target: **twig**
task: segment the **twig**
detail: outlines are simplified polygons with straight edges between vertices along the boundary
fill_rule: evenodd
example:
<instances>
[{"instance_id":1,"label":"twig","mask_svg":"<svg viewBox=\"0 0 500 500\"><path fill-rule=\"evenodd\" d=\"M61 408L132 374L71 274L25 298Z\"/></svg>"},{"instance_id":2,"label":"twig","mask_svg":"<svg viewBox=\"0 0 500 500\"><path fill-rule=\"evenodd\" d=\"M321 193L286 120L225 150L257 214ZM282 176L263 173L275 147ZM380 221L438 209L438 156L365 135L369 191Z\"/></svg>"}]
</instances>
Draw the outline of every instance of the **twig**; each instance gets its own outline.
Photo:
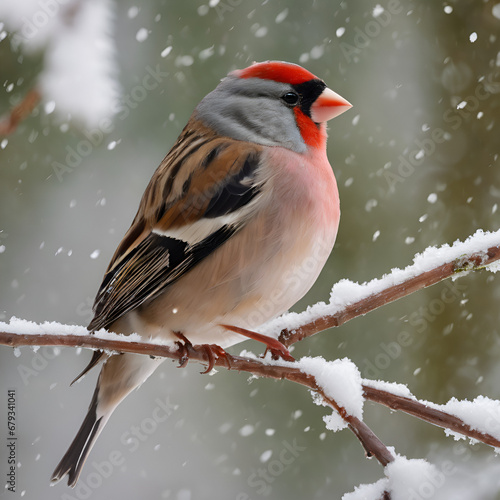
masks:
<instances>
[{"instance_id":1,"label":"twig","mask_svg":"<svg viewBox=\"0 0 500 500\"><path fill-rule=\"evenodd\" d=\"M376 456L378 460L384 467L394 460L395 458L389 450L363 421L351 416L349 423L349 426L364 447L367 458L368 457ZM355 425L351 425L355 421Z\"/></svg>"},{"instance_id":2,"label":"twig","mask_svg":"<svg viewBox=\"0 0 500 500\"><path fill-rule=\"evenodd\" d=\"M146 355L179 359L187 354L190 359L213 366L223 367L229 370L245 371L254 375L277 379L285 379L305 386L319 394L327 404L336 410L359 440L368 456L374 456L384 466L395 460L394 456L366 424L354 416L349 414L346 409L327 396L312 375L302 372L293 362L283 363L271 363L267 360L250 357L233 356L228 354L219 355L203 346L186 345L182 349L172 345L159 345L143 342L132 342L107 338L103 339L95 335L37 334L30 335L0 332L0 344L14 347L30 345L34 346L49 345L81 347L111 351L137 353ZM334 314L325 316L298 327L291 331L283 330L280 335L280 340L287 346L328 328L338 326L352 319L421 289L437 283L461 271L478 270L500 258L500 245L491 247L485 251L472 254L441 265L366 297L346 307ZM362 384L365 399L384 405L394 410L399 410L438 426L449 429L497 448L500 448L500 441L493 436L473 429L459 418L455 416L428 406L421 402L373 387L368 384ZM390 499L390 493L386 491L382 495L383 500Z\"/></svg>"},{"instance_id":3,"label":"twig","mask_svg":"<svg viewBox=\"0 0 500 500\"><path fill-rule=\"evenodd\" d=\"M470 438L475 439L496 448L500 447L500 440L488 434L484 433L472 428L466 424L459 418L443 411L431 407L417 400L411 399L390 393L390 392L375 388L368 385L363 385L363 390L365 398L369 400L383 405L395 410L399 410L435 425L465 435Z\"/></svg>"},{"instance_id":4,"label":"twig","mask_svg":"<svg viewBox=\"0 0 500 500\"><path fill-rule=\"evenodd\" d=\"M34 109L40 100L41 96L37 89L31 89L26 95L21 102L12 109L8 115L0 120L0 136L7 136L14 132L17 128L20 122L24 120Z\"/></svg>"},{"instance_id":5,"label":"twig","mask_svg":"<svg viewBox=\"0 0 500 500\"><path fill-rule=\"evenodd\" d=\"M341 416L348 424L360 441L368 456L374 456L384 466L395 458L364 422L349 414L344 408L325 395L322 388L318 386L313 376L302 372L291 363L284 366L269 363L263 360L231 355L227 353L224 355L213 359L214 364L229 370L244 371L254 375L277 379L286 379L304 386L319 393L331 407L338 411ZM176 346L161 346L148 343L101 339L93 335L84 336L76 335L55 335L51 334L39 335L23 335L0 332L0 344L15 347L30 345L45 346L49 345L83 347L109 350L119 352L139 353L146 355L178 359L187 352L189 359L208 364L210 360L206 349L202 346L192 346L188 344L182 350Z\"/></svg>"},{"instance_id":6,"label":"twig","mask_svg":"<svg viewBox=\"0 0 500 500\"><path fill-rule=\"evenodd\" d=\"M321 387L317 385L313 376L302 372L291 363L284 366L269 363L261 359L237 356L227 355L213 359L215 365L229 370L244 371L257 376L278 379L285 379L302 385L319 393L331 407L335 409L348 424L363 445L368 456L374 456L384 466L391 461L392 456L385 446L366 425L351 415L347 411L325 395ZM39 335L29 335L0 332L0 344L12 347L29 346L58 346L81 347L119 352L137 353L146 355L178 359L183 354L176 346L158 345L150 343L103 339L95 336L45 334ZM492 435L475 430L460 419L443 411L432 408L420 402L363 384L362 388L366 399L409 414L440 427L446 428L499 449L500 441ZM207 364L211 361L204 346L185 346L190 360Z\"/></svg>"},{"instance_id":7,"label":"twig","mask_svg":"<svg viewBox=\"0 0 500 500\"><path fill-rule=\"evenodd\" d=\"M292 331L283 330L278 339L287 347L305 338L330 328L339 326L354 318L364 315L371 311L389 303L393 302L414 292L440 282L464 270L473 271L482 269L487 265L500 259L500 246L487 248L486 253L482 252L472 254L442 265L396 285L387 288L382 291L347 306L335 314L322 317L296 328Z\"/></svg>"}]
</instances>

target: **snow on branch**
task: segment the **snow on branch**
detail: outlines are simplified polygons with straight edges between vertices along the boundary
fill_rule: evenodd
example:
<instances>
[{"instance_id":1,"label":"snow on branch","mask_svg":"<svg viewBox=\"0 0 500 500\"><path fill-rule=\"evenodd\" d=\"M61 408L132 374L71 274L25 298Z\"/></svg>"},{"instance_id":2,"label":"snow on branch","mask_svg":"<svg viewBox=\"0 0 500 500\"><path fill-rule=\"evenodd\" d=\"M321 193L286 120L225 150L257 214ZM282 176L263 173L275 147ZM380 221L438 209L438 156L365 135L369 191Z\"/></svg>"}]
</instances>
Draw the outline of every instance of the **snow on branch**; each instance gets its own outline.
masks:
<instances>
[{"instance_id":1,"label":"snow on branch","mask_svg":"<svg viewBox=\"0 0 500 500\"><path fill-rule=\"evenodd\" d=\"M378 437L369 435L369 430L362 428L362 398L381 404L395 410L399 410L446 429L451 433L460 434L500 449L500 425L492 425L500 421L500 402L478 397L474 402L452 400L446 406L418 401L403 385L357 379L360 375L347 364L353 364L348 360L341 360L345 365L339 369L333 365L340 362L327 362L322 358L303 358L295 362L277 361L267 358L258 358L244 351L245 356L226 355L213 358L204 346L179 346L172 342L160 344L141 340L138 335L126 336L101 330L92 335L83 327L49 322L38 324L13 318L10 323L0 322L0 344L17 348L21 346L60 346L102 349L110 353L126 352L177 359L187 355L190 360L232 370L247 372L258 377L285 379L306 386L319 394L324 401L335 410L361 441L369 456L374 456L384 465L390 462L390 454L380 448L381 444L375 442ZM332 430L339 430L344 426L326 417L327 427ZM486 417L481 425L481 415L484 410ZM474 411L474 405L479 402L478 411ZM358 384L362 393L357 393L356 384Z\"/></svg>"},{"instance_id":2,"label":"snow on branch","mask_svg":"<svg viewBox=\"0 0 500 500\"><path fill-rule=\"evenodd\" d=\"M110 353L126 352L177 359L181 362L186 355L190 360L225 368L229 370L244 371L256 376L278 379L286 379L304 385L319 394L326 404L334 409L354 432L367 452L368 456L375 456L384 466L391 461L392 455L368 427L357 417L332 398L340 392L338 388L347 383L344 377L334 387L328 385L326 389L319 383L324 383L324 373L320 376L322 358L318 358L318 365L314 368L313 363L305 361L302 371L300 362L288 362L281 360L276 361L269 358L262 359L250 354L244 357L226 354L214 358L212 353L203 346L186 345L181 347L172 342L161 344L145 341L139 341L139 335L126 336L101 330L92 335L83 327L48 322L40 324L13 318L10 323L0 322L0 344L13 347L26 346L67 346L106 350ZM346 395L345 405L358 408L353 412L360 414L361 389L358 400L353 404ZM308 367L315 374L307 373ZM349 381L351 388L355 383ZM337 376L341 370L335 370ZM317 375L321 382L316 380Z\"/></svg>"},{"instance_id":3,"label":"snow on branch","mask_svg":"<svg viewBox=\"0 0 500 500\"><path fill-rule=\"evenodd\" d=\"M393 461L385 467L385 471L386 477L372 484L366 484L356 487L354 492L343 495L342 500L360 500L375 499L386 500L389 498L392 500L415 500L425 498L436 498L431 488L430 495L427 487L421 496L422 485L428 484L430 478L439 476L439 472L435 466L422 459L408 459L403 456L397 455L394 461ZM386 492L390 491L390 495Z\"/></svg>"},{"instance_id":4,"label":"snow on branch","mask_svg":"<svg viewBox=\"0 0 500 500\"><path fill-rule=\"evenodd\" d=\"M328 304L321 302L310 307L302 313L288 313L271 322L261 332L277 338L285 345L289 346L305 338L327 329L341 325L354 318L365 314L377 308L397 300L419 290L430 286L450 277L454 279L463 276L471 271L487 269L493 272L500 270L498 262L500 258L500 231L488 232L478 230L464 242L457 240L452 246L430 247L414 257L413 264L402 270L397 268L380 278L361 284L346 280L342 280L333 286Z\"/></svg>"},{"instance_id":5,"label":"snow on branch","mask_svg":"<svg viewBox=\"0 0 500 500\"><path fill-rule=\"evenodd\" d=\"M117 110L117 102L120 93L116 77L118 73L114 40L112 36L114 6L112 0L71 0L63 2L44 2L9 0L1 0L0 5L0 17L11 35L10 40L13 50L23 50L28 53L43 51L43 65L34 88L0 121L0 135L7 135L14 132L20 122L30 114L39 101L43 100L45 113L55 112L62 120L73 119L90 128L94 128L111 119Z\"/></svg>"},{"instance_id":6,"label":"snow on branch","mask_svg":"<svg viewBox=\"0 0 500 500\"><path fill-rule=\"evenodd\" d=\"M417 400L404 385L362 379L356 366L348 359L327 361L320 357L306 357L296 361L273 360L270 356L259 358L247 351L237 356L203 346L181 345L177 342L145 341L136 334L124 336L102 330L91 334L84 327L48 322L41 324L13 318L8 323L0 322L0 344L16 348L22 346L70 346L104 350L110 353L127 352L178 359L182 366L187 358L207 365L248 372L254 376L288 380L304 386L312 391L315 403L333 408L334 413L324 418L327 428L334 431L347 427L356 435L368 456L374 456L385 468L386 477L371 485L364 485L345 498L364 498L367 491L376 492L377 498L407 498L401 492L407 477L417 477L415 470L428 475L432 466L423 460L409 460L398 456L378 438L362 419L364 401L368 400L409 414L445 429L446 433L456 438L465 436L500 449L500 402L480 396L473 401L459 401L454 399L443 405ZM465 241L436 248L429 248L414 258L414 263L403 270L395 269L388 275L361 285L343 280L333 287L329 305L320 302L301 314L287 314L264 327L262 332L279 338L288 346L327 328L340 325L360 315L450 277L462 276L473 270L488 269L496 273L500 256L500 231L489 233L478 231Z\"/></svg>"}]
</instances>

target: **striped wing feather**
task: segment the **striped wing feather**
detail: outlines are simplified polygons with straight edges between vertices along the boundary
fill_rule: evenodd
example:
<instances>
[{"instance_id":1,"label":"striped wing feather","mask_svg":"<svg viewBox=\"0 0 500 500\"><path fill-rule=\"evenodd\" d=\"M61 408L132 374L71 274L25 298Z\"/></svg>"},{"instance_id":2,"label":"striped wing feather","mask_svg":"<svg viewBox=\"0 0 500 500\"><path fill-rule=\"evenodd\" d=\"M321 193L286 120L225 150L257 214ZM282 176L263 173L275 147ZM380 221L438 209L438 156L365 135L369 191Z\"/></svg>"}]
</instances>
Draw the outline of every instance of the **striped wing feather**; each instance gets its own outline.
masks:
<instances>
[{"instance_id":1,"label":"striped wing feather","mask_svg":"<svg viewBox=\"0 0 500 500\"><path fill-rule=\"evenodd\" d=\"M157 169L144 193L137 213L131 226L116 251L108 267L94 304L94 317L89 326L90 331L106 328L123 315L157 296L219 247L244 225L244 218L238 219L237 211L250 202L259 192L262 186L256 184L256 174L259 167L261 148L253 144L218 136L191 118L175 144ZM214 230L198 241L184 241L180 238L169 236L169 232L174 234L202 219L211 220ZM218 225L212 221L229 214L236 215L230 223Z\"/></svg>"}]
</instances>

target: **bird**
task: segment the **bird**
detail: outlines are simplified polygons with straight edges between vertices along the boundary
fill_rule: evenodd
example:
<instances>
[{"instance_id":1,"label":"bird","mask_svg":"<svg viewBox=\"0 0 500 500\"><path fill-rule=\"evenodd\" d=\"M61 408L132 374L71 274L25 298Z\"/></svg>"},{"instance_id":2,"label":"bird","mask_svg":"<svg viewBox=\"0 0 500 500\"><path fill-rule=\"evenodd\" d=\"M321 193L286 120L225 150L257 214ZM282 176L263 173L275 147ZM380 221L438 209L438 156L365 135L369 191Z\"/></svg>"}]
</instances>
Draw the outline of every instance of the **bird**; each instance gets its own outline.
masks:
<instances>
[{"instance_id":1,"label":"bird","mask_svg":"<svg viewBox=\"0 0 500 500\"><path fill-rule=\"evenodd\" d=\"M135 218L116 250L105 273L93 306L94 316L87 329L92 333L103 329L125 335L137 334L152 339L170 340L197 345L217 345L219 351L249 338L264 342L274 354L290 360L289 352L278 341L257 332L261 325L285 312L304 296L316 280L331 252L336 238L340 218L339 197L335 176L327 157L327 122L353 107L348 101L326 86L325 82L300 65L281 61L263 61L231 72L199 102L178 138L153 175L143 195ZM155 370L164 359L129 353L109 355L95 350L92 359L76 380L98 364L102 366L88 412L76 436L52 475L53 485L68 475L68 486L75 486L91 449L116 407L134 389L140 386Z\"/></svg>"}]
</instances>

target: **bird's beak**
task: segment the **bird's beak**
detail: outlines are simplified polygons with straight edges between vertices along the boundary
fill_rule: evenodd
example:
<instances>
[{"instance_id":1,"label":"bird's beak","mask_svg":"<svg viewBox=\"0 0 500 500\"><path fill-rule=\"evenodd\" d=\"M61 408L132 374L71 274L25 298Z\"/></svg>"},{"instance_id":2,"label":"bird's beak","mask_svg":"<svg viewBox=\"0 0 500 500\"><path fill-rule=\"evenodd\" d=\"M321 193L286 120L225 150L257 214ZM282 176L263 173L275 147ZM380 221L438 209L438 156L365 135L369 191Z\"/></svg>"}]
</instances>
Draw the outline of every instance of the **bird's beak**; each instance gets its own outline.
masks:
<instances>
[{"instance_id":1,"label":"bird's beak","mask_svg":"<svg viewBox=\"0 0 500 500\"><path fill-rule=\"evenodd\" d=\"M353 106L345 99L330 89L326 87L314 102L311 107L311 118L316 123L321 123L333 119L346 111Z\"/></svg>"}]
</instances>

